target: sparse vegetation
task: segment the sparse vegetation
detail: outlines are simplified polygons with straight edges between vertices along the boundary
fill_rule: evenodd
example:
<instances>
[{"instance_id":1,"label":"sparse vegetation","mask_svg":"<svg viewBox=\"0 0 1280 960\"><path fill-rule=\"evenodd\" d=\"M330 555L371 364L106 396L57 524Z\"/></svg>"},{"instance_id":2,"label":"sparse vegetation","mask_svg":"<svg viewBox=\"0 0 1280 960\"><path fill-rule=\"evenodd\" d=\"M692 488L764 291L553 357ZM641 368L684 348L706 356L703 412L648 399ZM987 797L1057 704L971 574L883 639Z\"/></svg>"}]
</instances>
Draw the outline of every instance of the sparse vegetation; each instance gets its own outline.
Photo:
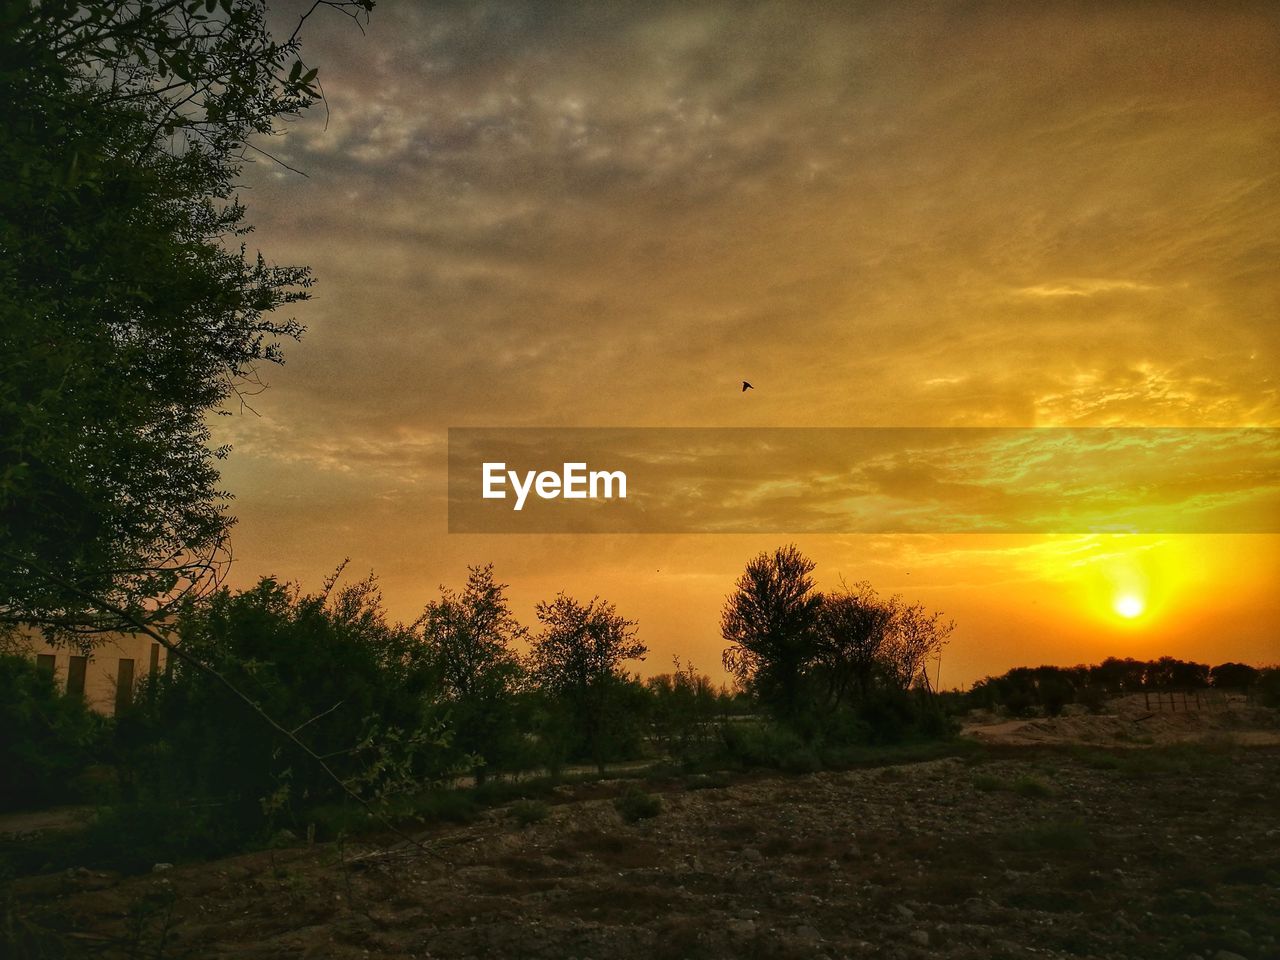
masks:
<instances>
[{"instance_id":1,"label":"sparse vegetation","mask_svg":"<svg viewBox=\"0 0 1280 960\"><path fill-rule=\"evenodd\" d=\"M496 955L525 955L537 949L566 956L604 949L621 960L662 955L664 930L684 930L680 942L715 960L742 956L746 948L777 956L804 956L812 941L797 933L796 902L830 953L856 953L859 942L893 943L915 929L968 928L974 938L947 943L947 952L959 960L1074 951L1099 956L1208 956L1227 948L1265 957L1280 941L1275 919L1280 862L1258 838L1280 827L1270 794L1280 756L1276 749L1222 746L1233 775L1205 766L1174 773L1187 751L1165 747L1114 750L1116 756L1149 755L1140 780L1083 761L1106 750L976 748L962 757L836 773L734 776L688 791L668 782L519 784L496 781L459 794L505 805L517 825L510 790L529 790L527 799L546 804L555 788L555 836L544 830L477 830L474 823L433 822L431 854L365 843L319 844L253 854L207 869L180 869L165 875L166 901L155 876L119 879L79 870L17 883L12 926L58 943L47 927L72 910L86 933L142 943L150 957L163 934L176 956L209 954L229 929L262 943L278 937L325 952L350 937L356 950L425 950L442 957L469 955L481 935ZM653 828L623 828L614 817L637 796L662 805ZM1024 801L1011 788L1029 780L1053 785L1052 793ZM365 932L362 909L387 919L377 942ZM996 794L970 788L966 775L996 784ZM481 923L471 920L497 900L503 905ZM1135 797L1142 799L1142 829L1134 828ZM879 764L895 758L895 748L880 748ZM854 899L839 894L852 886L865 893Z\"/></svg>"},{"instance_id":2,"label":"sparse vegetation","mask_svg":"<svg viewBox=\"0 0 1280 960\"><path fill-rule=\"evenodd\" d=\"M1024 775L1016 780L1011 786L1011 791L1021 796L1031 798L1041 798L1051 796L1053 792L1052 788L1042 780L1032 775Z\"/></svg>"},{"instance_id":3,"label":"sparse vegetation","mask_svg":"<svg viewBox=\"0 0 1280 960\"><path fill-rule=\"evenodd\" d=\"M85 799L77 784L87 767L100 759L108 728L103 718L89 710L81 698L63 696L52 676L42 674L29 658L0 653L0 783L0 810L24 808Z\"/></svg>"},{"instance_id":4,"label":"sparse vegetation","mask_svg":"<svg viewBox=\"0 0 1280 960\"><path fill-rule=\"evenodd\" d=\"M662 802L660 797L637 788L633 787L628 789L614 801L614 805L622 819L628 823L634 823L641 820L655 817L662 811Z\"/></svg>"},{"instance_id":5,"label":"sparse vegetation","mask_svg":"<svg viewBox=\"0 0 1280 960\"><path fill-rule=\"evenodd\" d=\"M546 820L550 812L548 805L540 800L531 799L519 800L511 806L510 816L523 828Z\"/></svg>"}]
</instances>

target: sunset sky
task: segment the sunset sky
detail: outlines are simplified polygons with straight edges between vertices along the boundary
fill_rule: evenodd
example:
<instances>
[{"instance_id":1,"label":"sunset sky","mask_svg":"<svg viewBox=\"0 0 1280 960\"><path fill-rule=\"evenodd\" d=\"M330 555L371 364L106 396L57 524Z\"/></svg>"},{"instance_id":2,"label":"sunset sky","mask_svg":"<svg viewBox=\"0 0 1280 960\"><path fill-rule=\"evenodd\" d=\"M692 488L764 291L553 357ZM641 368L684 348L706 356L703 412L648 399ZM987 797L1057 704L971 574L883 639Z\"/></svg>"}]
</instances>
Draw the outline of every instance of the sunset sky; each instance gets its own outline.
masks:
<instances>
[{"instance_id":1,"label":"sunset sky","mask_svg":"<svg viewBox=\"0 0 1280 960\"><path fill-rule=\"evenodd\" d=\"M311 18L303 47L328 100L267 147L306 178L260 159L245 174L251 238L274 261L312 264L320 282L297 316L310 328L247 411L215 421L217 439L235 444L223 480L235 497L235 584L271 573L313 589L346 556L352 576L378 573L393 617L412 619L442 583L461 584L468 564L493 561L523 620L558 590L614 600L652 650L643 672L667 671L676 653L720 680L719 608L746 560L792 539L817 562L820 586L860 580L945 611L958 625L941 667L944 687L1023 664L1091 662L1108 655L1280 661L1280 536L1273 534L862 534L510 535L447 533L447 430L452 427L1280 427L1280 11L1274 4L1118 3L995 4L425 3L383 0L363 35L341 16ZM1275 473L1249 482L1275 497Z\"/></svg>"}]
</instances>

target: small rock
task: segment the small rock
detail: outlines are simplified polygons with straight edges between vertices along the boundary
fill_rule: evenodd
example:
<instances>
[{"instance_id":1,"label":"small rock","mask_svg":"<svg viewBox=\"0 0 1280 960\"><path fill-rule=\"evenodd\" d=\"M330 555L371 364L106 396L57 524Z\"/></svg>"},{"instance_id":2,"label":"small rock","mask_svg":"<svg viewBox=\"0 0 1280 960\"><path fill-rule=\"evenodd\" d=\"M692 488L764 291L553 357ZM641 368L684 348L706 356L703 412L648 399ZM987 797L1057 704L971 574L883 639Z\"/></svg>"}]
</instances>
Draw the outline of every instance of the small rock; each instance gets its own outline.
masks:
<instances>
[{"instance_id":1,"label":"small rock","mask_svg":"<svg viewBox=\"0 0 1280 960\"><path fill-rule=\"evenodd\" d=\"M747 847L742 850L741 855L743 859L749 862L760 862L764 857L758 849L751 847Z\"/></svg>"},{"instance_id":2,"label":"small rock","mask_svg":"<svg viewBox=\"0 0 1280 960\"><path fill-rule=\"evenodd\" d=\"M1214 960L1246 960L1248 959L1232 951L1220 950L1214 955Z\"/></svg>"},{"instance_id":3,"label":"small rock","mask_svg":"<svg viewBox=\"0 0 1280 960\"><path fill-rule=\"evenodd\" d=\"M921 929L917 929L909 932L907 938L919 946L928 946L930 939L928 932Z\"/></svg>"},{"instance_id":4,"label":"small rock","mask_svg":"<svg viewBox=\"0 0 1280 960\"><path fill-rule=\"evenodd\" d=\"M904 919L908 921L915 919L915 912L910 908L903 904L896 904L896 912Z\"/></svg>"},{"instance_id":5,"label":"small rock","mask_svg":"<svg viewBox=\"0 0 1280 960\"><path fill-rule=\"evenodd\" d=\"M173 864L166 862L158 862L153 865L152 872L158 873L173 869Z\"/></svg>"}]
</instances>

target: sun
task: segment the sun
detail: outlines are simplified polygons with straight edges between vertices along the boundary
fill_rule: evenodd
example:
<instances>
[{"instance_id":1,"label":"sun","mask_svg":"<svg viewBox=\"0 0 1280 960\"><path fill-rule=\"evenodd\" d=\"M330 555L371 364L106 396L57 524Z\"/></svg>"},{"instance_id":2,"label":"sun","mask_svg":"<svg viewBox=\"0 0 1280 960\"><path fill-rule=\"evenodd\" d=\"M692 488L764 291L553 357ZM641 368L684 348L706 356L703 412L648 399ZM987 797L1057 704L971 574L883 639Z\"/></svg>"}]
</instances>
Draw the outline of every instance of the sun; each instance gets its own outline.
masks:
<instances>
[{"instance_id":1,"label":"sun","mask_svg":"<svg viewBox=\"0 0 1280 960\"><path fill-rule=\"evenodd\" d=\"M1116 596L1112 607L1118 615L1127 619L1132 619L1141 615L1145 609L1145 604L1142 598L1135 594L1127 593Z\"/></svg>"}]
</instances>

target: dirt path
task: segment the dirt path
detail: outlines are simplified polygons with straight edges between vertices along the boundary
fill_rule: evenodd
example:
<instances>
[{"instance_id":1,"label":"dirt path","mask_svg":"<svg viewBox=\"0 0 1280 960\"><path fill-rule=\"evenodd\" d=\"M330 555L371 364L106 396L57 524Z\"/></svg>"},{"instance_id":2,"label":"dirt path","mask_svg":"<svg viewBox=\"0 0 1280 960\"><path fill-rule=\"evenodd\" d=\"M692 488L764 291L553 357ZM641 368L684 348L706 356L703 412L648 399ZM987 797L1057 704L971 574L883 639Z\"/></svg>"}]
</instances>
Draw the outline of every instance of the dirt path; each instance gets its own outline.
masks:
<instances>
[{"instance_id":1,"label":"dirt path","mask_svg":"<svg viewBox=\"0 0 1280 960\"><path fill-rule=\"evenodd\" d=\"M40 833L81 828L93 815L95 808L82 806L69 806L37 811L0 814L0 837L18 837Z\"/></svg>"}]
</instances>

